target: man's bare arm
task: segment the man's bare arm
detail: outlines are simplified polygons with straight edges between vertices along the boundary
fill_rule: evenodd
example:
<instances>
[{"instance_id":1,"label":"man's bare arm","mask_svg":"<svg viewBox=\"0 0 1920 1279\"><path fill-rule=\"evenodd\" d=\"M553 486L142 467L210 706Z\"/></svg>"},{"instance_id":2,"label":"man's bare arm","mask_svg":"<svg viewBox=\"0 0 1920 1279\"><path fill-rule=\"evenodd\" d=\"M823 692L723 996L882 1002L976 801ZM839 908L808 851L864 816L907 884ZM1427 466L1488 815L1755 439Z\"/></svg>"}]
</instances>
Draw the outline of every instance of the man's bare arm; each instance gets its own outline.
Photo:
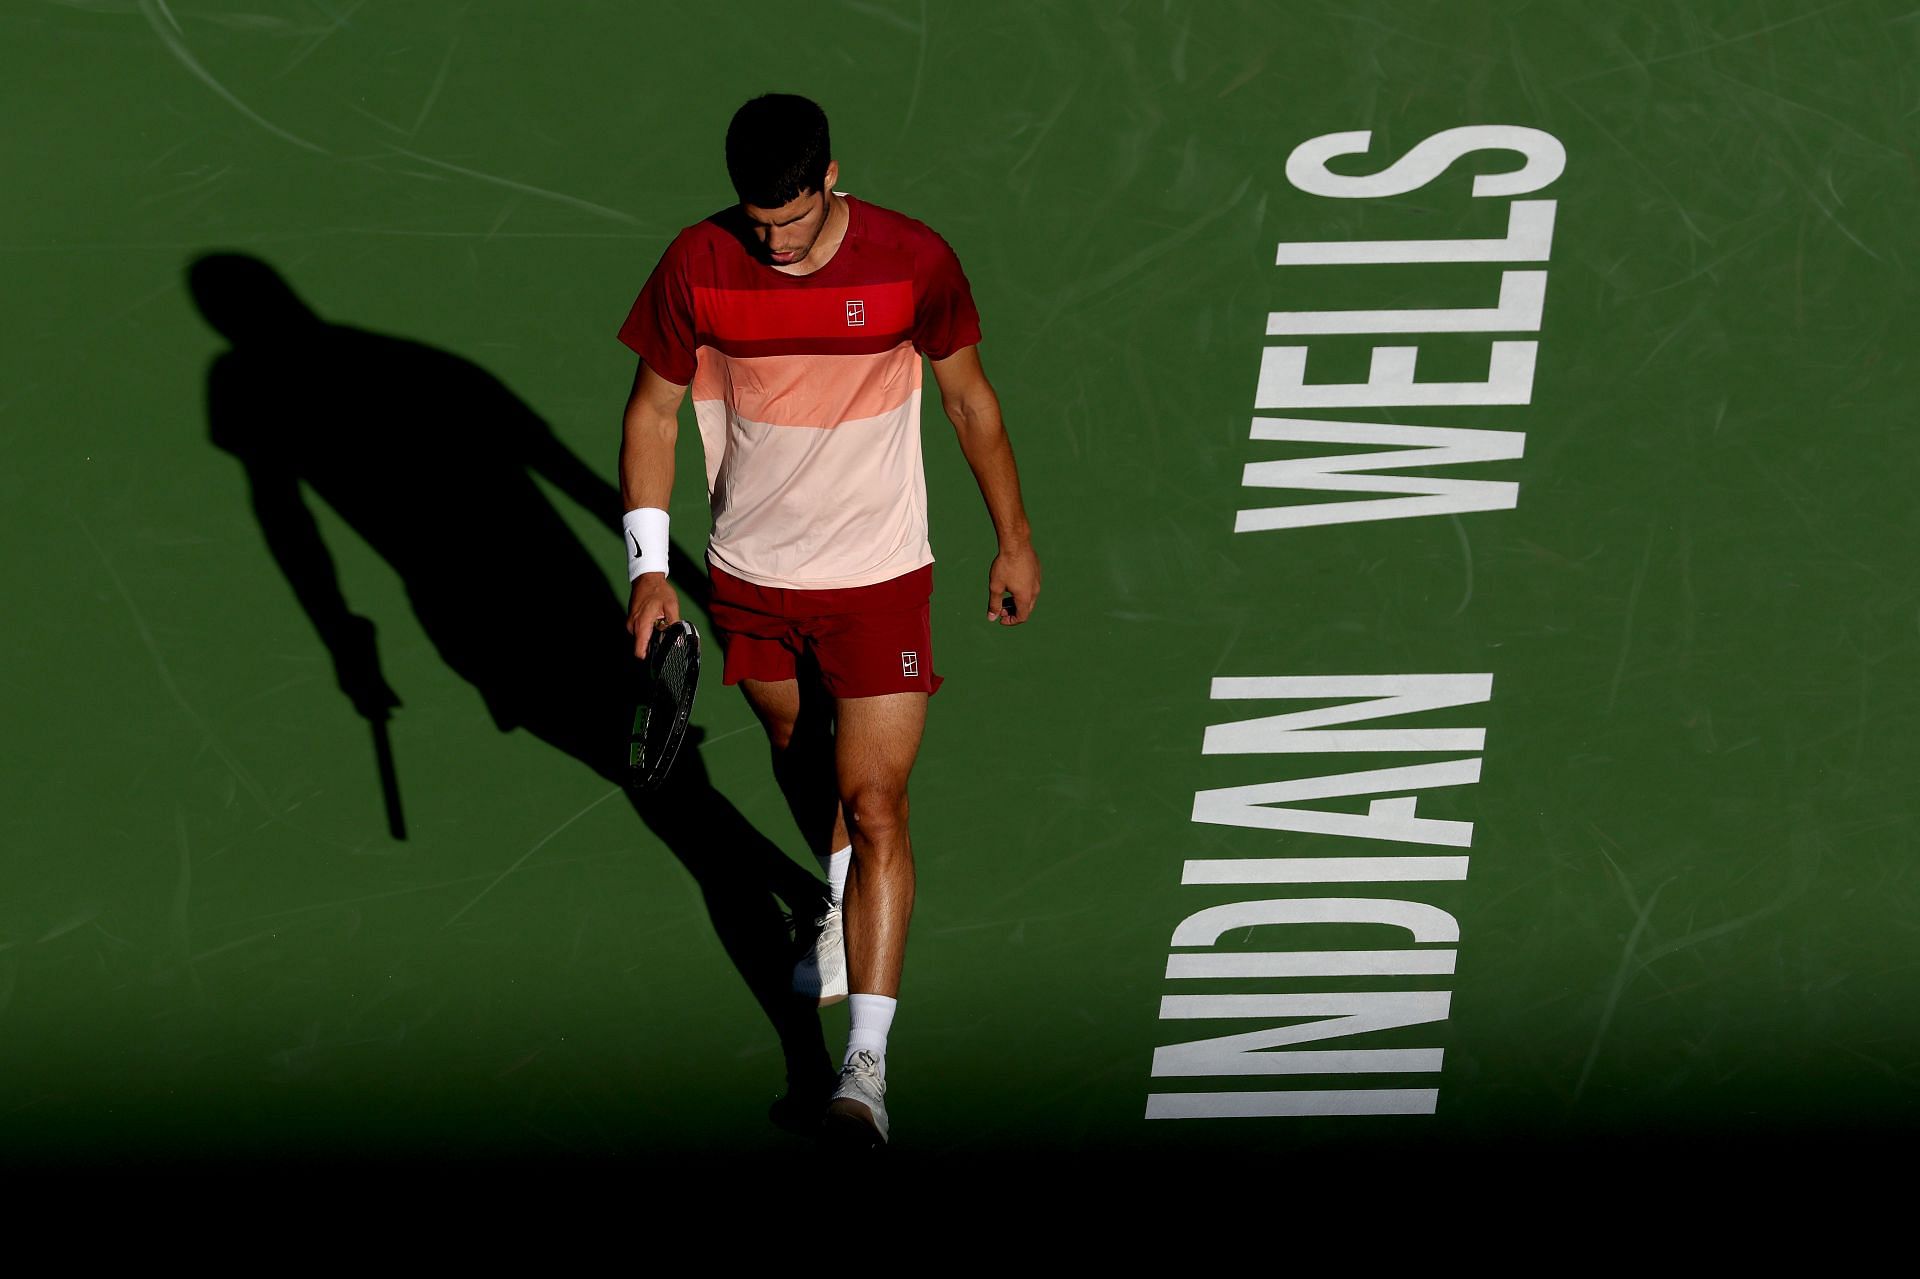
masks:
<instances>
[{"instance_id":1,"label":"man's bare arm","mask_svg":"<svg viewBox=\"0 0 1920 1279\"><path fill-rule=\"evenodd\" d=\"M673 484L679 408L687 387L664 380L642 361L638 366L624 415L619 467L623 512L645 507L668 508ZM643 573L633 581L627 630L634 638L636 656L644 657L656 626L680 621L679 598L663 573Z\"/></svg>"},{"instance_id":2,"label":"man's bare arm","mask_svg":"<svg viewBox=\"0 0 1920 1279\"><path fill-rule=\"evenodd\" d=\"M946 414L954 426L963 453L974 474L996 532L999 548L989 572L988 620L1014 626L1028 619L1041 588L1041 565L1032 545L1031 531L1023 505L1014 454L1003 423L998 399L982 368L977 348L968 346L932 364ZM1002 603L1008 593L1014 598L1010 608Z\"/></svg>"}]
</instances>

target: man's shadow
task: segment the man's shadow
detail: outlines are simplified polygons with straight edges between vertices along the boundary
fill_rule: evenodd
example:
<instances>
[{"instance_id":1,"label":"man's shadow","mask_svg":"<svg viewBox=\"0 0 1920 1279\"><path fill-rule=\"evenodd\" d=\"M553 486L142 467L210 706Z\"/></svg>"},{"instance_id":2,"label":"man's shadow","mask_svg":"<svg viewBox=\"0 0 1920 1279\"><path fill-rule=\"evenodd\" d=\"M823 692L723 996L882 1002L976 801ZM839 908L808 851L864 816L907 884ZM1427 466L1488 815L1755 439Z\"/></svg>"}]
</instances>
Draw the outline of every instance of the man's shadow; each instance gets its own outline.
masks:
<instances>
[{"instance_id":1,"label":"man's shadow","mask_svg":"<svg viewBox=\"0 0 1920 1279\"><path fill-rule=\"evenodd\" d=\"M573 454L544 422L494 377L450 352L321 320L268 264L244 255L216 254L196 259L188 271L191 292L206 321L232 344L207 375L211 442L244 462L254 511L269 547L332 656L342 691L377 729L401 702L381 674L373 623L351 611L301 486L316 494L398 571L420 623L446 663L476 688L502 733L521 727L615 783L622 781L639 672L624 625L627 615L600 568L535 482L538 474L607 527L607 554L618 554L623 510L617 489ZM723 947L775 1027L786 1059L790 1095L830 1087L832 1075L815 1003L790 991L795 949L776 896L810 919L824 887L752 826L712 784L691 731L666 786L647 796L627 792L640 818L695 878ZM711 588L703 568L675 546L670 571L684 597L705 613Z\"/></svg>"}]
</instances>

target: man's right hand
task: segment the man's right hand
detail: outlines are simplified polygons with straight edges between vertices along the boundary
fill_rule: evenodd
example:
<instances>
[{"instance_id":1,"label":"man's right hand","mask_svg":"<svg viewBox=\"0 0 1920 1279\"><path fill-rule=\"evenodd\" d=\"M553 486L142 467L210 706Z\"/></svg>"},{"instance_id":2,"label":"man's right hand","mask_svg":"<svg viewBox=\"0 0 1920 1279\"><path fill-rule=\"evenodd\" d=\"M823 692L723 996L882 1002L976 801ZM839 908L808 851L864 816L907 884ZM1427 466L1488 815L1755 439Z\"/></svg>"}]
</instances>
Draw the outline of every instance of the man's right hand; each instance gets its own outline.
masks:
<instances>
[{"instance_id":1,"label":"man's right hand","mask_svg":"<svg viewBox=\"0 0 1920 1279\"><path fill-rule=\"evenodd\" d=\"M680 621L680 608L677 594L663 573L643 573L633 581L627 629L634 638L634 650L636 658L645 658L651 639L657 628Z\"/></svg>"}]
</instances>

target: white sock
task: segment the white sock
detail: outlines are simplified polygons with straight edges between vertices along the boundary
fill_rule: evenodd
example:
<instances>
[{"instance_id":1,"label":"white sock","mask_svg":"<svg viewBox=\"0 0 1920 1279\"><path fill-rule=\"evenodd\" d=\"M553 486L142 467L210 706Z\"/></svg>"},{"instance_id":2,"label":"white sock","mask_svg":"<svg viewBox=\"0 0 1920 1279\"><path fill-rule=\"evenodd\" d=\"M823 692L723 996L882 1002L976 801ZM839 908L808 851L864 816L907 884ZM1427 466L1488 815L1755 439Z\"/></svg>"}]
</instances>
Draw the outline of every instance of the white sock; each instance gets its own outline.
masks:
<instances>
[{"instance_id":1,"label":"white sock","mask_svg":"<svg viewBox=\"0 0 1920 1279\"><path fill-rule=\"evenodd\" d=\"M850 844L827 857L815 856L828 882L830 903L835 906L840 905L851 860L852 849Z\"/></svg>"},{"instance_id":2,"label":"white sock","mask_svg":"<svg viewBox=\"0 0 1920 1279\"><path fill-rule=\"evenodd\" d=\"M845 1061L850 1061L855 1054L862 1051L869 1052L884 1065L888 1035L897 1005L896 998L879 995L855 993L849 999L851 1025Z\"/></svg>"}]
</instances>

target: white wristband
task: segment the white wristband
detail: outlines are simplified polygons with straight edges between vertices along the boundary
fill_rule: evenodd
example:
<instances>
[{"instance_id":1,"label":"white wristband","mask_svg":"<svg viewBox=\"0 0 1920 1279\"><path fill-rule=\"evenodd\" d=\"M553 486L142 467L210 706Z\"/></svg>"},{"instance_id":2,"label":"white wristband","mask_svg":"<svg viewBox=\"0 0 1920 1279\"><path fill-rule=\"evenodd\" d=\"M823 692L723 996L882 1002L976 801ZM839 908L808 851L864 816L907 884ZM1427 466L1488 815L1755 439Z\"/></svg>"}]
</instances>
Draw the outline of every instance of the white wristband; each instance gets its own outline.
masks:
<instances>
[{"instance_id":1,"label":"white wristband","mask_svg":"<svg viewBox=\"0 0 1920 1279\"><path fill-rule=\"evenodd\" d=\"M628 553L628 570L630 582L644 573L655 572L664 574L668 571L669 517L667 511L657 508L644 507L624 513L622 524Z\"/></svg>"}]
</instances>

